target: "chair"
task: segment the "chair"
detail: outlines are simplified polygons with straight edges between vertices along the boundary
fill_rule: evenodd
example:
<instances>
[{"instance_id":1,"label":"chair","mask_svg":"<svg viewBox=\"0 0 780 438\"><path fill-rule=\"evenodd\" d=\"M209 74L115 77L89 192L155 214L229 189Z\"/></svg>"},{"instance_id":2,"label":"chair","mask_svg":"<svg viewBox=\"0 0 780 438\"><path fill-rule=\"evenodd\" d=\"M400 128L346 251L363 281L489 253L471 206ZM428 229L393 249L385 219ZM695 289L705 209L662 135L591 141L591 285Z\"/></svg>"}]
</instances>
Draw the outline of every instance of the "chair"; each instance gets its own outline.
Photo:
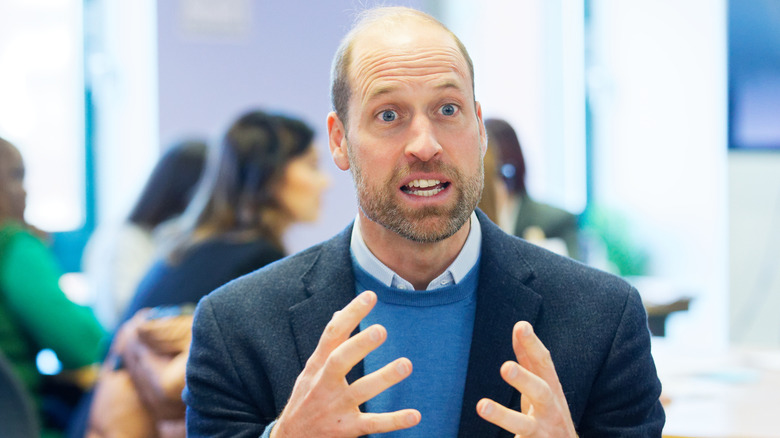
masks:
<instances>
[{"instance_id":1,"label":"chair","mask_svg":"<svg viewBox=\"0 0 780 438\"><path fill-rule=\"evenodd\" d=\"M14 372L9 361L1 351L0 353L0 435L4 438L36 438L40 436L35 412L31 398Z\"/></svg>"},{"instance_id":2,"label":"chair","mask_svg":"<svg viewBox=\"0 0 780 438\"><path fill-rule=\"evenodd\" d=\"M692 299L686 297L684 298L680 298L670 303L658 304L652 304L646 303L645 306L648 318L648 323L652 336L665 336L665 325L667 318L671 313L681 311L687 311L691 300Z\"/></svg>"}]
</instances>

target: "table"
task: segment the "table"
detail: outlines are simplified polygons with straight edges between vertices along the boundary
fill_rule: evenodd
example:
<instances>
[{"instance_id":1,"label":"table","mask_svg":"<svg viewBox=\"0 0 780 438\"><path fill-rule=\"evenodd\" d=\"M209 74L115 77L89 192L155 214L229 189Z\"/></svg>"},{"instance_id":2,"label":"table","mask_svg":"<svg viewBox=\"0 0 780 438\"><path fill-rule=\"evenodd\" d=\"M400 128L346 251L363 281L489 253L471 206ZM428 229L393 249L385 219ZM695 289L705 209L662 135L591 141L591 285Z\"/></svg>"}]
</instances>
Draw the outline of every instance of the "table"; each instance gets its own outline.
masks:
<instances>
[{"instance_id":1,"label":"table","mask_svg":"<svg viewBox=\"0 0 780 438\"><path fill-rule=\"evenodd\" d=\"M662 395L667 417L663 437L710 438L780 438L780 349L734 348L725 348L720 351L704 350L689 346L676 346L664 338L653 337L653 352L661 381L664 387Z\"/></svg>"}]
</instances>

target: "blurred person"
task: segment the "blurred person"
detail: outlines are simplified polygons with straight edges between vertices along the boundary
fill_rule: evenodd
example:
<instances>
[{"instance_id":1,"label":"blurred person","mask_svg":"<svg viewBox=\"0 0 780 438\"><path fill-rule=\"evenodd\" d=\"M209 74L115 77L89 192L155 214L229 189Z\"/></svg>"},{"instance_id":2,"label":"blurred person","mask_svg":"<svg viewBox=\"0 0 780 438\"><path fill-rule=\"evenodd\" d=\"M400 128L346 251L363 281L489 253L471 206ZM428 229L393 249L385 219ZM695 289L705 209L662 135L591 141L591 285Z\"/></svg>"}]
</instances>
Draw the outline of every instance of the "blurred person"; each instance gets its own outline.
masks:
<instances>
[{"instance_id":1,"label":"blurred person","mask_svg":"<svg viewBox=\"0 0 780 438\"><path fill-rule=\"evenodd\" d=\"M455 35L431 16L410 8L373 8L362 15L336 51L331 77L333 111L326 116L331 156L341 171L351 170L358 203L356 219L335 237L230 283L201 299L195 312L184 394L187 409L187 435L192 438L211 436L289 438L378 436L417 437L659 437L664 425L664 412L659 400L661 389L651 353L650 334L639 293L624 280L545 250L505 233L476 208L483 186L483 155L487 146L481 106L474 96L474 69L465 48Z\"/></svg>"},{"instance_id":2,"label":"blurred person","mask_svg":"<svg viewBox=\"0 0 780 438\"><path fill-rule=\"evenodd\" d=\"M495 146L491 145L490 139L488 139L488 146L483 157L484 171L484 185L482 195L477 206L480 210L486 214L490 220L498 225L501 219L500 214L505 208L508 201L508 193L504 181L500 178L498 160Z\"/></svg>"},{"instance_id":3,"label":"blurred person","mask_svg":"<svg viewBox=\"0 0 780 438\"><path fill-rule=\"evenodd\" d=\"M300 120L255 110L240 116L227 131L220 146L208 163L202 180L192 201L181 217L170 225L161 255L140 283L123 319L128 319L142 308L198 302L201 297L229 281L279 259L285 255L282 238L289 226L297 222L312 222L318 218L321 194L329 183L327 176L319 170L317 150L314 146L312 129Z\"/></svg>"},{"instance_id":4,"label":"blurred person","mask_svg":"<svg viewBox=\"0 0 780 438\"><path fill-rule=\"evenodd\" d=\"M52 425L44 422L44 377L36 367L36 358L41 349L50 349L55 352L64 370L75 370L74 378L83 390L90 386L92 371L100 357L101 343L106 333L90 309L72 302L59 287L59 279L62 274L51 251L25 221L26 193L23 185L25 170L21 154L10 142L0 138L0 349L12 364L16 373L37 404L40 414L45 436L58 436L57 427L64 428L64 424ZM51 412L66 417L69 413L63 406L64 411Z\"/></svg>"},{"instance_id":5,"label":"blurred person","mask_svg":"<svg viewBox=\"0 0 780 438\"><path fill-rule=\"evenodd\" d=\"M184 385L185 368L191 336L192 311L194 306L186 305L142 309L120 327L115 338L110 352L101 370L89 418L89 427L85 436L89 438L166 438L185 437L184 416L184 406L181 396Z\"/></svg>"},{"instance_id":6,"label":"blurred person","mask_svg":"<svg viewBox=\"0 0 780 438\"><path fill-rule=\"evenodd\" d=\"M579 228L577 216L560 208L536 201L529 196L526 186L526 166L520 142L515 131L509 123L502 119L492 118L484 121L488 137L489 148L495 148L498 168L508 193L505 204L500 211L498 224L506 231L558 253L577 259L580 257L578 233Z\"/></svg>"},{"instance_id":7,"label":"blurred person","mask_svg":"<svg viewBox=\"0 0 780 438\"><path fill-rule=\"evenodd\" d=\"M321 194L329 184L329 179L319 168L313 130L302 121L294 118L253 110L242 115L230 126L219 147L208 157L205 170L192 200L180 217L165 225L161 253L141 282L120 324L107 359L107 364L126 355L128 334L149 309L194 304L202 297L223 284L284 257L283 234L293 223L314 221L318 218ZM168 435L153 427L155 423L153 416L138 408L143 398L134 396L137 392L130 376L104 367L96 392L83 402L82 415L87 412L72 429L70 436L143 436L153 429L155 434ZM168 386L180 380L183 387L185 361L175 361L166 369ZM101 400L115 400L114 409L103 409L94 402ZM104 419L130 415L126 420L113 425ZM180 420L184 419L184 409L179 396ZM176 420L167 415L165 424L168 428ZM176 356L186 358L187 350L181 350ZM152 362L159 364L168 362L158 359ZM175 436L180 429L170 431ZM122 430L132 424L132 429Z\"/></svg>"},{"instance_id":8,"label":"blurred person","mask_svg":"<svg viewBox=\"0 0 780 438\"><path fill-rule=\"evenodd\" d=\"M118 227L114 226L100 227L90 239L85 249L83 260L84 273L88 278L96 314L105 327L112 331L124 313L137 288L140 281L149 269L158 251L159 238L154 232L162 224L180 215L189 203L206 161L207 143L197 140L189 140L175 144L164 153L153 169L127 219Z\"/></svg>"}]
</instances>

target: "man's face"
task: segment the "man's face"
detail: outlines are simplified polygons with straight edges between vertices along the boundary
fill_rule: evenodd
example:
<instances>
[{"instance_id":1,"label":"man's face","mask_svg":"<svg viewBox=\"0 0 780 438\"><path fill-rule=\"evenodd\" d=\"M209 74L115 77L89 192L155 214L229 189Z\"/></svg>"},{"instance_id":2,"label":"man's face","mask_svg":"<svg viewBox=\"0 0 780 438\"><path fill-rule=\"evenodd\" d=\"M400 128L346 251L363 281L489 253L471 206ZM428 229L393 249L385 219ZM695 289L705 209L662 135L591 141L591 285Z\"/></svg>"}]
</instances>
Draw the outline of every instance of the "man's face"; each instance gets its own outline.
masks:
<instances>
[{"instance_id":1,"label":"man's face","mask_svg":"<svg viewBox=\"0 0 780 438\"><path fill-rule=\"evenodd\" d=\"M366 30L355 43L350 71L352 91L349 107L349 124L345 140L349 166L352 170L360 208L367 218L408 239L420 242L436 242L451 236L464 225L479 200L483 186L482 159L486 142L479 105L475 105L468 66L451 36L439 28L419 23L410 23L400 29L379 28Z\"/></svg>"}]
</instances>

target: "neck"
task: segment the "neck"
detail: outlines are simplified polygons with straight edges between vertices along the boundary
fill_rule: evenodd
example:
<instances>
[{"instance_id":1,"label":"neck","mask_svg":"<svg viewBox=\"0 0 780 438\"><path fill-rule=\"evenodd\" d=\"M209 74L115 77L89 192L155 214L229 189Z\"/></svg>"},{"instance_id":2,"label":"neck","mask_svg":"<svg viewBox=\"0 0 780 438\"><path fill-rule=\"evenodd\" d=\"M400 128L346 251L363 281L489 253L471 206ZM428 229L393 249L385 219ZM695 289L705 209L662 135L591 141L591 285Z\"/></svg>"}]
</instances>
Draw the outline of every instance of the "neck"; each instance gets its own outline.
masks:
<instances>
[{"instance_id":1,"label":"neck","mask_svg":"<svg viewBox=\"0 0 780 438\"><path fill-rule=\"evenodd\" d=\"M405 238L370 220L360 210L359 220L356 226L360 227L361 234L369 250L383 263L397 274L411 283L418 290L425 290L431 281L443 273L457 257L464 245L470 230L470 219L454 234L442 241L431 243L420 243Z\"/></svg>"}]
</instances>

